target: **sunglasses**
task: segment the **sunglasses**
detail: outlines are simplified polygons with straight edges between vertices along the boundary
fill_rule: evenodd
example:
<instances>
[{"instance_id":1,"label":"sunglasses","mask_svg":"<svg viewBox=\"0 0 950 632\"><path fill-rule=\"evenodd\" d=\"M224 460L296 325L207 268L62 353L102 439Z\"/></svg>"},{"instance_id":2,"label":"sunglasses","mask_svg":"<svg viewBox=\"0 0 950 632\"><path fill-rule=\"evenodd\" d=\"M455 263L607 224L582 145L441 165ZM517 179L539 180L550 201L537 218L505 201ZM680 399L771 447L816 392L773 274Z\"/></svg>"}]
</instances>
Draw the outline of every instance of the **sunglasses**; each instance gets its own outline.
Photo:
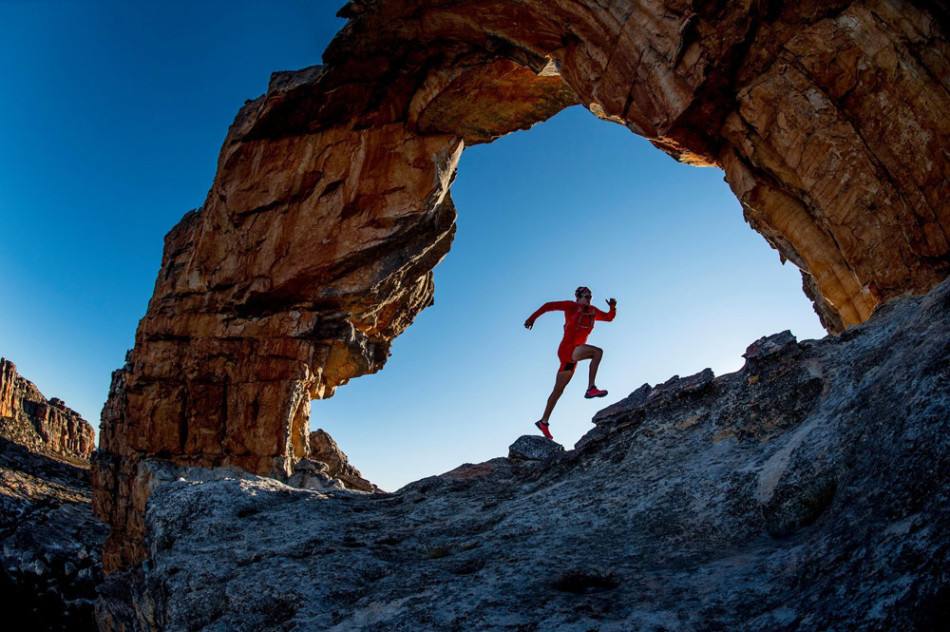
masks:
<instances>
[{"instance_id":1,"label":"sunglasses","mask_svg":"<svg viewBox=\"0 0 950 632\"><path fill-rule=\"evenodd\" d=\"M590 298L593 296L590 294L580 294L579 293L578 298Z\"/></svg>"}]
</instances>

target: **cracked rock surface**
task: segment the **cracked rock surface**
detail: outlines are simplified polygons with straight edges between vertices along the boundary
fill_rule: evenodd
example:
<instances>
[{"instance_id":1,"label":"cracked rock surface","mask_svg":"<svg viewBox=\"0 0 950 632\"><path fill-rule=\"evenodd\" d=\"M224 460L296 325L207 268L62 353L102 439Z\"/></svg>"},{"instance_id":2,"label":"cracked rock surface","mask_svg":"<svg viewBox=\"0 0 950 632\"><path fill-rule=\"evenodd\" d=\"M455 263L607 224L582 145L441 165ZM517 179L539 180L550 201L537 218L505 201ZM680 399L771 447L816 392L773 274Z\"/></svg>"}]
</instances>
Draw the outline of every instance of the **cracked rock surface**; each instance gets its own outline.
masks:
<instances>
[{"instance_id":1,"label":"cracked rock surface","mask_svg":"<svg viewBox=\"0 0 950 632\"><path fill-rule=\"evenodd\" d=\"M321 65L273 73L266 93L244 103L227 132L207 198L168 233L152 297L125 363L114 372L93 470L94 507L112 529L102 557L107 571L134 567L148 555L142 529L149 481L138 477L140 461L164 457L183 467L231 467L287 481L299 460L310 457L307 433L311 399L326 399L351 379L383 369L394 341L435 299L433 268L450 252L458 216L450 193L464 149L530 127L575 104L627 129L683 163L720 167L751 228L802 272L802 286L826 329L835 334L866 320L879 304L908 292L924 294L950 274L950 42L947 4L912 0L687 1L683 0L350 0L338 12L347 22L323 53ZM609 229L636 230L631 219Z\"/></svg>"},{"instance_id":2,"label":"cracked rock surface","mask_svg":"<svg viewBox=\"0 0 950 632\"><path fill-rule=\"evenodd\" d=\"M89 457L94 447L95 434L91 425L59 398L46 398L34 383L19 375L12 361L0 357L0 611L9 629L79 631L97 629L94 617L95 588L102 578L101 549L108 529L92 513Z\"/></svg>"},{"instance_id":3,"label":"cracked rock surface","mask_svg":"<svg viewBox=\"0 0 950 632\"><path fill-rule=\"evenodd\" d=\"M38 454L4 438L0 438L0 609L11 630L59 630L71 632L97 629L94 616L96 586L102 579L100 552L108 527L94 518L92 510L88 463L69 462L53 456Z\"/></svg>"},{"instance_id":4,"label":"cracked rock surface","mask_svg":"<svg viewBox=\"0 0 950 632\"><path fill-rule=\"evenodd\" d=\"M595 428L571 450L540 460L497 458L417 481L391 494L298 490L274 480L230 470L182 469L153 489L146 515L148 561L137 569L111 575L99 604L101 629L232 630L812 630L821 629L934 630L947 615L950 559L950 280L923 297L904 297L881 306L869 320L838 337L801 341L784 332L751 344L741 371L716 377L710 371L639 389L594 417Z\"/></svg>"}]
</instances>

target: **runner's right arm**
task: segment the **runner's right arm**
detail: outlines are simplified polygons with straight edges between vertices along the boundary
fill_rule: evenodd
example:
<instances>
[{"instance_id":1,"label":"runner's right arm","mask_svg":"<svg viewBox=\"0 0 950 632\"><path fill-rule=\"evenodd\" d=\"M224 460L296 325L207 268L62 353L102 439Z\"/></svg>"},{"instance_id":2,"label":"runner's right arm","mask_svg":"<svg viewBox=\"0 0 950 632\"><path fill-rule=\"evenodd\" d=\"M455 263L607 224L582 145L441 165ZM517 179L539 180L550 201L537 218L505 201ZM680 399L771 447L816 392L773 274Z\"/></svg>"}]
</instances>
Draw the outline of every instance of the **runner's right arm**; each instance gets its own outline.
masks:
<instances>
[{"instance_id":1,"label":"runner's right arm","mask_svg":"<svg viewBox=\"0 0 950 632\"><path fill-rule=\"evenodd\" d=\"M525 322L525 327L530 329L533 325L537 317L547 312L560 310L563 311L570 307L574 302L568 301L554 301L552 302L548 302L544 304L530 316Z\"/></svg>"}]
</instances>

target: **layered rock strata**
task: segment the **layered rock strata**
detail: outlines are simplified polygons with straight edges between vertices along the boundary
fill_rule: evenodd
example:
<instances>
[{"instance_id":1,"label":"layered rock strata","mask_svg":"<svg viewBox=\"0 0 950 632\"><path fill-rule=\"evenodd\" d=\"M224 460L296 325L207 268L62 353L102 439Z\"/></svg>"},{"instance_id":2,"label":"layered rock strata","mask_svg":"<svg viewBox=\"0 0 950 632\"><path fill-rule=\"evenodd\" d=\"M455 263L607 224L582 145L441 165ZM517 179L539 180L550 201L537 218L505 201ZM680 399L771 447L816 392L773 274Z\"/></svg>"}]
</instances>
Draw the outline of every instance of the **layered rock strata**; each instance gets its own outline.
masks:
<instances>
[{"instance_id":1,"label":"layered rock strata","mask_svg":"<svg viewBox=\"0 0 950 632\"><path fill-rule=\"evenodd\" d=\"M447 253L455 230L455 209L448 191L463 148L527 127L577 103L600 117L624 125L679 161L722 168L752 227L802 270L804 287L825 326L834 333L865 320L879 302L906 292L925 292L946 276L950 265L950 94L946 10L935 4L895 0L757 2L469 0L464 2L353 0L340 10L349 21L324 53L324 65L274 74L266 94L244 105L228 132L204 206L187 214L167 236L161 270L126 366L116 372L102 420L102 438L95 473L95 505L113 527L105 558L108 569L121 568L145 559L143 515L150 482L139 461L156 455L182 465L237 466L252 472L287 477L308 453L307 426L310 399L327 397L353 377L381 369L392 341L433 298L432 268Z\"/></svg>"},{"instance_id":2,"label":"layered rock strata","mask_svg":"<svg viewBox=\"0 0 950 632\"><path fill-rule=\"evenodd\" d=\"M291 486L322 491L333 489L343 489L374 493L380 491L378 487L362 477L361 473L353 466L332 437L321 428L309 434L309 457L300 460L295 464L293 473L287 481Z\"/></svg>"},{"instance_id":3,"label":"layered rock strata","mask_svg":"<svg viewBox=\"0 0 950 632\"><path fill-rule=\"evenodd\" d=\"M934 630L946 619L950 551L950 279L926 296L892 302L840 337L799 341L786 332L750 344L742 370L716 377L709 370L640 389L595 415L595 428L568 452L539 437L518 439L508 457L468 465L411 484L393 494L320 493L292 489L270 478L195 468L166 475L152 493L147 512L147 567L110 575L101 605L103 630L226 630L295 629L348 630L752 630ZM134 600L109 599L111 587L122 587Z\"/></svg>"},{"instance_id":4,"label":"layered rock strata","mask_svg":"<svg viewBox=\"0 0 950 632\"><path fill-rule=\"evenodd\" d=\"M369 492L379 491L377 487L369 481L363 478L359 470L349 462L347 455L341 450L334 439L322 429L309 433L310 460L324 464L326 474L333 479L339 480L346 489L350 489Z\"/></svg>"},{"instance_id":5,"label":"layered rock strata","mask_svg":"<svg viewBox=\"0 0 950 632\"><path fill-rule=\"evenodd\" d=\"M32 451L70 458L88 462L95 447L95 433L93 427L75 411L67 407L61 399L55 398L47 400L34 384L18 374L14 363L4 358L0 358L0 436L20 444Z\"/></svg>"}]
</instances>

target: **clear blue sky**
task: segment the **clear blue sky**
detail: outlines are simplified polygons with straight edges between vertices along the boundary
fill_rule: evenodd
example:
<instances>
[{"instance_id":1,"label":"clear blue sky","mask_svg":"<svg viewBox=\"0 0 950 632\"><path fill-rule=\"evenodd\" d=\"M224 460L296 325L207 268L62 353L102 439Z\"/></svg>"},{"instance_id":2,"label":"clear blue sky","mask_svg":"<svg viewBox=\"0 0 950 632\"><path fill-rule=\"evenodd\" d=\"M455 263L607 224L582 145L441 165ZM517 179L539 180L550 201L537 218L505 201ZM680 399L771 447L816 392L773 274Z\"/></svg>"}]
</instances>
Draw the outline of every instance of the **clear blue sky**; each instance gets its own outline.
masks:
<instances>
[{"instance_id":1,"label":"clear blue sky","mask_svg":"<svg viewBox=\"0 0 950 632\"><path fill-rule=\"evenodd\" d=\"M790 328L801 340L825 335L801 289L800 274L748 227L719 170L682 166L623 128L574 107L531 129L464 151L453 191L460 218L453 250L436 269L436 300L393 345L393 354L382 373L355 379L329 400L313 402L312 426L329 430L365 476L387 489L467 463L503 455L519 434L532 433L553 382L563 317L558 313L544 315L530 332L522 321L546 300L570 300L577 284L589 285L600 308L609 295L618 299L618 318L598 324L589 341L606 349L598 385L611 391L603 400L583 400L587 366L583 363L552 415L552 431L568 448L588 429L592 414L646 382L653 384L710 367L718 374L739 369L745 346L757 337ZM147 304L160 262L163 236L187 210L200 206L210 185L220 144L240 105L264 92L271 71L313 65L343 21L334 17L337 2L94 3L0 2L0 122L5 150L0 157L0 351L48 396L59 396L96 425L113 369L121 365Z\"/></svg>"}]
</instances>

